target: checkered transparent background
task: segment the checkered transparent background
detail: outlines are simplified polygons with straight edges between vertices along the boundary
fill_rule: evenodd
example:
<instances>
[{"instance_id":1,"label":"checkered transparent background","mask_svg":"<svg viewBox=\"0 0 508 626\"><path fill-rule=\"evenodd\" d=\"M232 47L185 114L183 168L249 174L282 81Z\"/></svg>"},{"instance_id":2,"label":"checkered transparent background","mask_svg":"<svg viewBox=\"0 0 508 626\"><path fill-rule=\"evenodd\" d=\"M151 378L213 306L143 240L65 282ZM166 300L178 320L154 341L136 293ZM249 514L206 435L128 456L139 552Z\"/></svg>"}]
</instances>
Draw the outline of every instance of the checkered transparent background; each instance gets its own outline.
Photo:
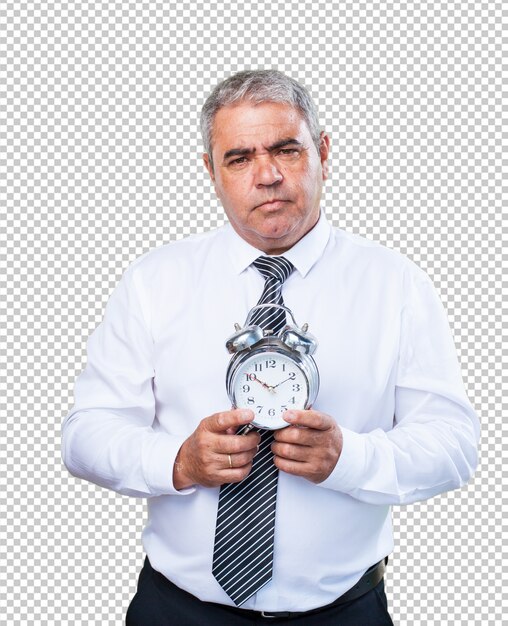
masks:
<instances>
[{"instance_id":1,"label":"checkered transparent background","mask_svg":"<svg viewBox=\"0 0 508 626\"><path fill-rule=\"evenodd\" d=\"M100 321L107 298L128 263L156 245L222 224L224 219L200 161L199 110L208 92L223 77L243 68L279 68L310 86L332 141L332 175L325 192L325 211L334 224L405 252L431 275L448 310L468 391L482 421L481 465L473 481L462 490L393 511L397 546L387 576L388 598L397 625L508 625L506 578L506 469L502 468L507 426L503 424L506 352L502 342L506 326L506 253L502 249L503 223L503 141L506 148L506 97L502 34L506 38L507 7L501 2L268 2L234 5L193 2L2 2L0 6L0 148L2 384L1 433L0 624L121 624L143 557L139 538L145 517L144 501L119 496L70 477L60 461L60 422L72 402L73 381L84 365L86 339Z\"/></svg>"}]
</instances>

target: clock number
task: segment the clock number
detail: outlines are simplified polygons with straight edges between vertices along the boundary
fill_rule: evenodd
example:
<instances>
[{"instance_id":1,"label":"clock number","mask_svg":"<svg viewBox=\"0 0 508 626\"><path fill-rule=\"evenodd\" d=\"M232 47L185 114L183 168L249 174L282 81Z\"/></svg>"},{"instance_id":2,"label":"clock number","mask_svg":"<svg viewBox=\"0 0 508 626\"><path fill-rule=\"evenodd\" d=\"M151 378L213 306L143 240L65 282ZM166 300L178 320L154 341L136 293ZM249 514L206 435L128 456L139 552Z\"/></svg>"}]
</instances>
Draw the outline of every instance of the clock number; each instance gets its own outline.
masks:
<instances>
[{"instance_id":1,"label":"clock number","mask_svg":"<svg viewBox=\"0 0 508 626\"><path fill-rule=\"evenodd\" d=\"M275 409L272 408L268 410L268 415L272 417L276 416L275 415Z\"/></svg>"},{"instance_id":2,"label":"clock number","mask_svg":"<svg viewBox=\"0 0 508 626\"><path fill-rule=\"evenodd\" d=\"M254 366L255 371L262 371L262 364L260 363L255 363Z\"/></svg>"},{"instance_id":3,"label":"clock number","mask_svg":"<svg viewBox=\"0 0 508 626\"><path fill-rule=\"evenodd\" d=\"M276 361L273 359L269 360L267 360L265 364L266 368L275 368L276 366Z\"/></svg>"},{"instance_id":4,"label":"clock number","mask_svg":"<svg viewBox=\"0 0 508 626\"><path fill-rule=\"evenodd\" d=\"M259 415L262 411L263 410L263 406L258 405L256 408L257 408L258 413Z\"/></svg>"},{"instance_id":5,"label":"clock number","mask_svg":"<svg viewBox=\"0 0 508 626\"><path fill-rule=\"evenodd\" d=\"M292 387L293 387L293 391L295 392L299 392L301 387L300 388L300 384L293 384Z\"/></svg>"},{"instance_id":6,"label":"clock number","mask_svg":"<svg viewBox=\"0 0 508 626\"><path fill-rule=\"evenodd\" d=\"M246 393L250 391L250 386L246 384L244 384L242 388L243 392Z\"/></svg>"},{"instance_id":7,"label":"clock number","mask_svg":"<svg viewBox=\"0 0 508 626\"><path fill-rule=\"evenodd\" d=\"M247 381L255 381L256 379L256 375L253 373L247 373L246 376Z\"/></svg>"},{"instance_id":8,"label":"clock number","mask_svg":"<svg viewBox=\"0 0 508 626\"><path fill-rule=\"evenodd\" d=\"M296 373L294 372L290 372L289 375L289 379L291 380L295 380L296 376Z\"/></svg>"},{"instance_id":9,"label":"clock number","mask_svg":"<svg viewBox=\"0 0 508 626\"><path fill-rule=\"evenodd\" d=\"M281 408L281 413L287 410L287 406L286 405L282 405Z\"/></svg>"},{"instance_id":10,"label":"clock number","mask_svg":"<svg viewBox=\"0 0 508 626\"><path fill-rule=\"evenodd\" d=\"M248 397L247 400L247 402L249 405L254 404L254 397Z\"/></svg>"},{"instance_id":11,"label":"clock number","mask_svg":"<svg viewBox=\"0 0 508 626\"><path fill-rule=\"evenodd\" d=\"M287 402L290 403L295 404L296 402L295 397L293 397Z\"/></svg>"}]
</instances>

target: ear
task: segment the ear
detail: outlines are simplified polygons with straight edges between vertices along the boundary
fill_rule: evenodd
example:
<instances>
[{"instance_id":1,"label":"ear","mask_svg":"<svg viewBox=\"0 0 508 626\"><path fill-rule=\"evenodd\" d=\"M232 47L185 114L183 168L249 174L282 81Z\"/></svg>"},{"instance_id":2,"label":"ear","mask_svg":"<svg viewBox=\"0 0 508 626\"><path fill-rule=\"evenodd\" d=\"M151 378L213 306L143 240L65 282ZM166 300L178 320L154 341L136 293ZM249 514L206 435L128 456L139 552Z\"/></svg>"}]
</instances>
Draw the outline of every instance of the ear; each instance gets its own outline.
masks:
<instances>
[{"instance_id":1,"label":"ear","mask_svg":"<svg viewBox=\"0 0 508 626\"><path fill-rule=\"evenodd\" d=\"M320 159L322 167L322 171L323 181L327 180L329 173L329 165L328 160L330 148L330 140L328 135L323 131L321 131L320 138L320 149L319 151L320 155Z\"/></svg>"},{"instance_id":2,"label":"ear","mask_svg":"<svg viewBox=\"0 0 508 626\"><path fill-rule=\"evenodd\" d=\"M212 181L212 183L215 183L215 177L213 167L213 165L208 154L207 153L203 153L203 161Z\"/></svg>"}]
</instances>

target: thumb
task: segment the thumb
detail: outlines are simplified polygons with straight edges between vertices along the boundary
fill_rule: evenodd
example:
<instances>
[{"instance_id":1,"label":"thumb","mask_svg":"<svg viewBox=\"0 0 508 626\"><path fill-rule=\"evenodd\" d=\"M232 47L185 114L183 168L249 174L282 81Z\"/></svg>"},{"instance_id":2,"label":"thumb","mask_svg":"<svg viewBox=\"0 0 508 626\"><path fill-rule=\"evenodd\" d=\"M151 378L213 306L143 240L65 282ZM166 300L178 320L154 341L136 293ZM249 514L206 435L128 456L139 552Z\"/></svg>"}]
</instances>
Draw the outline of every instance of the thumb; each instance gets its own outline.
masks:
<instances>
[{"instance_id":1,"label":"thumb","mask_svg":"<svg viewBox=\"0 0 508 626\"><path fill-rule=\"evenodd\" d=\"M254 418L254 414L251 410L245 409L234 409L234 410L218 413L212 416L211 417L207 425L210 431L218 433L222 433L235 434L239 426L240 426L250 423Z\"/></svg>"}]
</instances>

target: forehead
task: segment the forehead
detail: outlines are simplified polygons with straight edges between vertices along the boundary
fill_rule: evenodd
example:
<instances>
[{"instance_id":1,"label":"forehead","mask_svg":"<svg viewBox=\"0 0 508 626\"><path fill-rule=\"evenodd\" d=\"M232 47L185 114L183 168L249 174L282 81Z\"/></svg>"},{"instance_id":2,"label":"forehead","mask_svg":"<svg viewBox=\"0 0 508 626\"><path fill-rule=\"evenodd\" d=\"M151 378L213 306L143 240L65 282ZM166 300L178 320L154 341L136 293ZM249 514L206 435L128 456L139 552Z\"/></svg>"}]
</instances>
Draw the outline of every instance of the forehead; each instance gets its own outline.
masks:
<instances>
[{"instance_id":1,"label":"forehead","mask_svg":"<svg viewBox=\"0 0 508 626\"><path fill-rule=\"evenodd\" d=\"M229 105L220 109L215 116L212 128L212 144L214 149L226 150L232 148L243 148L274 141L291 136L306 144L310 139L310 133L303 117L299 110L292 106L284 103L268 102L256 104L242 102L238 104Z\"/></svg>"}]
</instances>

